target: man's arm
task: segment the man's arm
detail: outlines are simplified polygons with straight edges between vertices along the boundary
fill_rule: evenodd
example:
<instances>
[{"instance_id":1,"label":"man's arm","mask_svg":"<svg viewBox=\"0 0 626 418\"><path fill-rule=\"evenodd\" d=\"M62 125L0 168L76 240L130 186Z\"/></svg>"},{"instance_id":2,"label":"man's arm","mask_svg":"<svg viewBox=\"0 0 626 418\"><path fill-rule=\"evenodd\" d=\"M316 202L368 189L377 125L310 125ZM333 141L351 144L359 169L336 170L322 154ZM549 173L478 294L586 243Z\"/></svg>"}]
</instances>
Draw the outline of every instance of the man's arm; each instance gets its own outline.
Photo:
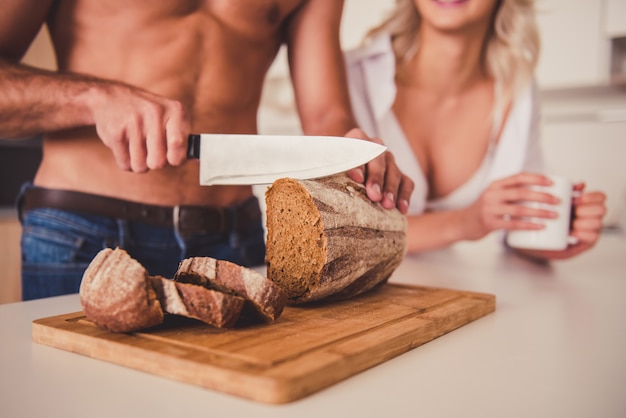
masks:
<instances>
[{"instance_id":1,"label":"man's arm","mask_svg":"<svg viewBox=\"0 0 626 418\"><path fill-rule=\"evenodd\" d=\"M16 138L36 135L41 133L88 125L92 122L83 99L89 87L88 81L71 75L59 75L54 73L25 66L0 58L0 90L2 94L0 98L0 136L7 138Z\"/></svg>"},{"instance_id":2,"label":"man's arm","mask_svg":"<svg viewBox=\"0 0 626 418\"><path fill-rule=\"evenodd\" d=\"M380 142L380 140L371 139L358 129L351 108L339 32L344 1L334 0L306 0L290 19L286 32L289 63L297 107L304 133L310 135L345 135ZM414 183L400 172L391 153L387 152L371 162L365 167L349 171L350 178L365 183L368 195L372 201L381 202L383 206L389 209L396 206L405 214Z\"/></svg>"},{"instance_id":3,"label":"man's arm","mask_svg":"<svg viewBox=\"0 0 626 418\"><path fill-rule=\"evenodd\" d=\"M342 135L357 126L352 114L349 97L346 86L346 78L339 38L339 31L343 6L343 1L333 0L306 0L290 19L287 31L288 56L297 107L303 130L308 135Z\"/></svg>"},{"instance_id":4,"label":"man's arm","mask_svg":"<svg viewBox=\"0 0 626 418\"><path fill-rule=\"evenodd\" d=\"M48 13L52 4L52 0L5 0L0 9L0 92L0 136L9 138L35 135L42 131L36 128L37 123L33 115L41 112L36 105L41 101L28 98L28 89L35 95L43 96L43 92L39 89L32 76L41 73L33 68L29 69L18 64L45 22Z\"/></svg>"},{"instance_id":5,"label":"man's arm","mask_svg":"<svg viewBox=\"0 0 626 418\"><path fill-rule=\"evenodd\" d=\"M191 126L180 102L164 98L122 83L73 74L59 74L12 63L0 57L0 89L3 93L0 97L0 137L17 138L84 126L95 125L99 137L112 152L120 169L138 172L163 168L166 164L179 165L186 160L187 137Z\"/></svg>"},{"instance_id":6,"label":"man's arm","mask_svg":"<svg viewBox=\"0 0 626 418\"><path fill-rule=\"evenodd\" d=\"M167 164L180 165L186 158L186 138L190 130L188 118L179 102L160 97L143 90L118 82L69 73L61 74L29 67L18 63L45 21L51 7L51 0L4 0L0 12L0 93L0 138L17 138L83 126L95 125L98 134L104 144L111 149L120 168L139 172L161 168Z\"/></svg>"},{"instance_id":7,"label":"man's arm","mask_svg":"<svg viewBox=\"0 0 626 418\"><path fill-rule=\"evenodd\" d=\"M0 9L0 56L8 60L15 62L19 62L22 58L44 23L52 4L52 0L3 0Z\"/></svg>"},{"instance_id":8,"label":"man's arm","mask_svg":"<svg viewBox=\"0 0 626 418\"><path fill-rule=\"evenodd\" d=\"M53 73L21 65L20 62L32 42L44 24L52 4L52 0L5 0L0 11L0 92L0 136L9 138L31 136L44 132L90 124L88 118L77 101L70 99L78 97L80 92L86 89L85 83L69 83L70 76L62 77ZM59 120L57 113L51 111L53 106L65 109L65 120Z\"/></svg>"}]
</instances>

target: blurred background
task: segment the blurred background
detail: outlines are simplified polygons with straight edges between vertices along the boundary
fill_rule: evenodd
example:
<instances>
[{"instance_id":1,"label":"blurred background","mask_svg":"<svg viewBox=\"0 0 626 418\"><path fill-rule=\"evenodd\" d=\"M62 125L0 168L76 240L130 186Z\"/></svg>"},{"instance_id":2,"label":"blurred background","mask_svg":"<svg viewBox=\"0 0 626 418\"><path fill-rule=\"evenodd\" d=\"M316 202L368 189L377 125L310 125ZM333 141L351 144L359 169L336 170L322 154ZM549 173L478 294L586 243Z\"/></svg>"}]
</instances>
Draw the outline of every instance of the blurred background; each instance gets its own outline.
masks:
<instances>
[{"instance_id":1,"label":"blurred background","mask_svg":"<svg viewBox=\"0 0 626 418\"><path fill-rule=\"evenodd\" d=\"M586 181L589 189L602 189L608 194L608 212L605 221L606 228L622 228L626 226L626 0L536 0L539 27L542 45L537 77L542 99L542 142L548 166L552 172L566 176L575 181ZM283 50L268 75L259 121L261 133L297 133L300 129L297 117L293 109L293 97ZM344 50L358 46L367 30L379 23L394 4L394 0L345 0L341 37Z\"/></svg>"},{"instance_id":2,"label":"blurred background","mask_svg":"<svg viewBox=\"0 0 626 418\"><path fill-rule=\"evenodd\" d=\"M608 212L605 223L607 233L623 233L626 223L626 0L537 0L538 18L542 43L542 50L537 74L542 100L542 144L550 170L576 181L585 180L589 189L602 189L608 194ZM40 141L36 138L0 142L0 272L0 304L20 300L20 260L19 243L20 227L14 207L14 198L22 182L31 179L41 157ZM296 134L301 132L294 104L284 50L281 50L267 77L259 115L259 133ZM344 50L358 46L367 30L381 21L395 0L345 0L341 39ZM44 28L24 58L25 63L46 69L56 69L48 34ZM256 187L257 194L262 195L265 187Z\"/></svg>"}]
</instances>

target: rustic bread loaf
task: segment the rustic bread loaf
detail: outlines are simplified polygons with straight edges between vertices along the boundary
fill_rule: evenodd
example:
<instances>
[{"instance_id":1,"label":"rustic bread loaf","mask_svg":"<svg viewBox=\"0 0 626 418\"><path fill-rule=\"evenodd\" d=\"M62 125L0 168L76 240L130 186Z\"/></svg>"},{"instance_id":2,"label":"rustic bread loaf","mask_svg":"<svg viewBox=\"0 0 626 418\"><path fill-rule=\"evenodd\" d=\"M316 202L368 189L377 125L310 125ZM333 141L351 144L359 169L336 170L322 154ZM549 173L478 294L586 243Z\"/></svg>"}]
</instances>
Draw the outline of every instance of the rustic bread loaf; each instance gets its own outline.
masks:
<instances>
[{"instance_id":1,"label":"rustic bread loaf","mask_svg":"<svg viewBox=\"0 0 626 418\"><path fill-rule=\"evenodd\" d=\"M406 252L406 218L397 209L387 210L368 199L363 185L354 182L343 174L316 180L298 180L285 178L275 181L266 192L267 253L266 257L268 278L276 283L287 293L289 304L297 304L325 299L345 299L369 290L385 282L400 263Z\"/></svg>"},{"instance_id":2,"label":"rustic bread loaf","mask_svg":"<svg viewBox=\"0 0 626 418\"><path fill-rule=\"evenodd\" d=\"M207 257L192 257L182 261L174 278L176 282L197 284L207 288L214 289L244 298L266 322L273 322L280 316L287 301L286 295L280 287L256 271L242 267L234 263L223 260L218 260Z\"/></svg>"},{"instance_id":3,"label":"rustic bread loaf","mask_svg":"<svg viewBox=\"0 0 626 418\"><path fill-rule=\"evenodd\" d=\"M196 319L217 327L229 327L235 324L243 308L244 299L233 295L210 289L194 284L176 283L171 280L156 276L149 276L145 268L125 251L118 248L114 250L106 248L100 251L92 261L84 273L79 292L81 304L86 317L100 327L117 332L129 332L156 326L163 322L165 313L180 315Z\"/></svg>"},{"instance_id":4,"label":"rustic bread loaf","mask_svg":"<svg viewBox=\"0 0 626 418\"><path fill-rule=\"evenodd\" d=\"M160 324L164 318L163 312L146 270L139 262L131 258L124 250L107 248L100 251L94 258L84 273L79 291L81 304L86 317L100 327L117 332L127 332L150 327Z\"/></svg>"}]
</instances>

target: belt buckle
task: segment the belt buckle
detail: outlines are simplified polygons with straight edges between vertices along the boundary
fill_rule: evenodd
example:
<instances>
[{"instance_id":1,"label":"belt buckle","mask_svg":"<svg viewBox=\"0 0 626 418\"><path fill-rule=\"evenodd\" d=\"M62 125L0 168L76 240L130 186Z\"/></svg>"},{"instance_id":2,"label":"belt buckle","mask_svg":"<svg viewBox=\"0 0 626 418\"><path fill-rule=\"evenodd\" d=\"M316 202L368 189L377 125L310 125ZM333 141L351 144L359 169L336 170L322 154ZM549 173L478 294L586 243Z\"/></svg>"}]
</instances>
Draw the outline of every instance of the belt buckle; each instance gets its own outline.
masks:
<instances>
[{"instance_id":1,"label":"belt buckle","mask_svg":"<svg viewBox=\"0 0 626 418\"><path fill-rule=\"evenodd\" d=\"M175 231L179 236L183 236L180 227L180 205L175 205L173 208L172 218L173 220L173 226Z\"/></svg>"},{"instance_id":2,"label":"belt buckle","mask_svg":"<svg viewBox=\"0 0 626 418\"><path fill-rule=\"evenodd\" d=\"M174 228L178 235L182 237L187 237L196 234L216 234L223 235L229 232L228 220L225 211L221 208L213 208L210 210L206 210L206 208L199 208L189 207L188 210L197 211L196 218L199 213L199 218L203 220L199 224L187 226L181 225L181 210L184 209L179 204L173 207L172 219Z\"/></svg>"}]
</instances>

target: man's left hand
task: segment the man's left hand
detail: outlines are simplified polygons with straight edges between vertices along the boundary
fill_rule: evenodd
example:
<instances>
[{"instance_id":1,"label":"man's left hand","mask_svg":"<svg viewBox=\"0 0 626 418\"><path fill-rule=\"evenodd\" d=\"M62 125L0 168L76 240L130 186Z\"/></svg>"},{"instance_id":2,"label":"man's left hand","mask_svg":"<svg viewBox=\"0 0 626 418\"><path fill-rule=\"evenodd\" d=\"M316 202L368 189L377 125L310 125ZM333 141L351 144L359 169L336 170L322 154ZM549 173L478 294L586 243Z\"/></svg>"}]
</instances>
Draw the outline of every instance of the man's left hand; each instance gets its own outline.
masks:
<instances>
[{"instance_id":1,"label":"man's left hand","mask_svg":"<svg viewBox=\"0 0 626 418\"><path fill-rule=\"evenodd\" d=\"M374 202L380 202L385 209L391 209L395 207L403 214L407 214L411 194L414 188L414 182L408 177L402 173L396 164L393 154L389 150L385 152L365 165L352 169L347 172L348 176L353 180L360 183L365 184L368 197ZM365 140L385 145L379 138L369 138L364 132L357 128L349 131L345 136Z\"/></svg>"}]
</instances>

